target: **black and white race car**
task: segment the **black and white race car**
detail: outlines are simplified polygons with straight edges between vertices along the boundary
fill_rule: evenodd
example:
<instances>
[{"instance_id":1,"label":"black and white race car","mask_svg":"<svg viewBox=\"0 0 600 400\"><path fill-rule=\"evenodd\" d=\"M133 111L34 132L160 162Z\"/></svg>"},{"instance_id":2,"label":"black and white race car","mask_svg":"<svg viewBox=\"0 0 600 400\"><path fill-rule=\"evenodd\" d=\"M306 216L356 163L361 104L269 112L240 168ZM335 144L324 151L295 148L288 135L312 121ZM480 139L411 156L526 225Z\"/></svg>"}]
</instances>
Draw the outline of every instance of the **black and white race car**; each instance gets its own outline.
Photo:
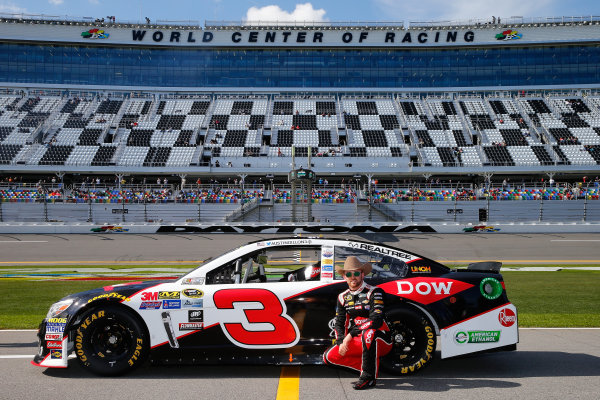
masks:
<instances>
[{"instance_id":1,"label":"black and white race car","mask_svg":"<svg viewBox=\"0 0 600 400\"><path fill-rule=\"evenodd\" d=\"M68 355L73 351L84 367L97 374L108 375L122 374L138 366L148 359L154 363L179 364L317 364L323 363L322 355L334 337L333 326L337 295L347 289L347 284L334 270L350 255L372 264L372 271L365 279L368 284L382 288L386 294L386 319L392 331L393 349L382 361L382 366L393 373L406 374L415 372L432 362L439 339L442 358L493 350L514 350L518 341L517 310L507 297L499 263L489 262L471 264L468 269L452 270L437 262L406 251L380 244L351 240L311 238L287 238L252 242L205 263L177 280L161 282L140 282L109 286L68 296L53 305L39 328L39 352L31 363L38 366L64 368L68 366Z\"/></svg>"}]
</instances>

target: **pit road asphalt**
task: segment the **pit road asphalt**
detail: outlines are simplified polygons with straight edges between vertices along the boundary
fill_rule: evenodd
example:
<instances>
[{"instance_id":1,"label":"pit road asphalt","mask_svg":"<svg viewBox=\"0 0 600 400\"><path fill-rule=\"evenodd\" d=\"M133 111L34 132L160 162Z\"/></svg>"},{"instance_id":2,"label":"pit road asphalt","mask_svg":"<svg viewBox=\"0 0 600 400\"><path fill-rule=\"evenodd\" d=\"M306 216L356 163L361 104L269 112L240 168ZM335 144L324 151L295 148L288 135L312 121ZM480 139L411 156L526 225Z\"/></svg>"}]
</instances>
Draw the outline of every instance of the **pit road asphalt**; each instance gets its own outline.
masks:
<instances>
[{"instance_id":1,"label":"pit road asphalt","mask_svg":"<svg viewBox=\"0 0 600 400\"><path fill-rule=\"evenodd\" d=\"M23 235L0 235L0 265L47 265L71 263L93 264L142 263L182 263L193 264L221 254L249 242L261 239L285 238L289 235L239 234L157 234L149 235L127 234L99 234L74 235L35 234ZM600 234L516 234L486 233L465 233L461 234L396 234L326 235L332 238L348 238L378 242L400 248L447 264L475 261L495 260L507 263L538 263L542 262L571 263L589 263L600 264Z\"/></svg>"},{"instance_id":2,"label":"pit road asphalt","mask_svg":"<svg viewBox=\"0 0 600 400\"><path fill-rule=\"evenodd\" d=\"M597 399L600 391L600 346L598 329L520 329L520 342L517 351L475 355L456 359L440 360L438 350L435 362L414 376L398 377L383 373L374 389L358 392L351 388L351 382L356 379L355 374L322 366L300 366L299 384L299 398L312 400L363 399L458 399L465 400L498 399ZM83 370L76 359L70 359L68 369L48 369L32 366L29 358L4 358L4 356L33 355L36 351L37 340L34 332L0 331L0 375L3 381L0 399L63 399L68 400L137 398L145 400L186 399L276 399L281 367L265 366L190 366L179 367L153 366L143 367L126 376L115 378L98 377Z\"/></svg>"},{"instance_id":3,"label":"pit road asphalt","mask_svg":"<svg viewBox=\"0 0 600 400\"><path fill-rule=\"evenodd\" d=\"M467 356L463 358L444 360L438 358L428 367L414 376L400 377L382 374L375 389L358 393L351 388L355 374L322 366L292 367L299 369L299 395L291 398L327 400L344 399L513 399L597 399L600 392L600 329L521 329L518 351ZM0 331L0 375L3 381L0 399L112 399L137 397L143 400L204 398L225 399L276 399L282 367L228 366L143 367L126 376L117 378L100 378L83 371L75 359L69 360L69 369L47 369L31 366L30 361L37 350L36 332ZM14 265L166 263L195 263L254 240L287 236L263 235L160 235L100 234L96 235L0 235L0 265ZM445 263L496 260L506 263L577 263L600 264L600 234L580 234L514 235L492 234L456 235L418 234L410 235L372 234L368 235L334 235L330 236L375 241L402 248Z\"/></svg>"}]
</instances>

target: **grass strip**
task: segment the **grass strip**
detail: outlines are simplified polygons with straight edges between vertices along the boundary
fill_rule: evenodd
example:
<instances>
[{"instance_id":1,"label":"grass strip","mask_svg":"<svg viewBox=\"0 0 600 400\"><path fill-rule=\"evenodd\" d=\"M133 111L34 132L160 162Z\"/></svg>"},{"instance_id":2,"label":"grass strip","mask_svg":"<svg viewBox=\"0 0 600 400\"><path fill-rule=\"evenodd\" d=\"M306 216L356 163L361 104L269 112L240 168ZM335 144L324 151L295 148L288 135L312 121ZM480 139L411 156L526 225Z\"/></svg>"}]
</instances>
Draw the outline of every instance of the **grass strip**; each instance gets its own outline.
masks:
<instances>
[{"instance_id":1,"label":"grass strip","mask_svg":"<svg viewBox=\"0 0 600 400\"><path fill-rule=\"evenodd\" d=\"M565 269L561 271L553 272L502 272L505 282L509 300L515 304L518 310L519 326L524 327L600 327L600 277L600 271L581 271Z\"/></svg>"},{"instance_id":2,"label":"grass strip","mask_svg":"<svg viewBox=\"0 0 600 400\"><path fill-rule=\"evenodd\" d=\"M66 295L113 284L120 284L124 281L50 281L34 281L26 279L13 279L9 280L0 280L0 293L3 293L0 305L0 329L24 329L37 328L40 323L46 315L51 305Z\"/></svg>"},{"instance_id":3,"label":"grass strip","mask_svg":"<svg viewBox=\"0 0 600 400\"><path fill-rule=\"evenodd\" d=\"M517 306L519 314L519 326L524 327L600 327L600 271L586 271L565 270L556 272L504 272L503 276L506 284L509 300ZM40 281L25 279L0 279L0 291L3 295L0 304L0 329L21 329L36 328L45 316L51 304L69 294L104 286L123 283L123 280L107 281Z\"/></svg>"}]
</instances>

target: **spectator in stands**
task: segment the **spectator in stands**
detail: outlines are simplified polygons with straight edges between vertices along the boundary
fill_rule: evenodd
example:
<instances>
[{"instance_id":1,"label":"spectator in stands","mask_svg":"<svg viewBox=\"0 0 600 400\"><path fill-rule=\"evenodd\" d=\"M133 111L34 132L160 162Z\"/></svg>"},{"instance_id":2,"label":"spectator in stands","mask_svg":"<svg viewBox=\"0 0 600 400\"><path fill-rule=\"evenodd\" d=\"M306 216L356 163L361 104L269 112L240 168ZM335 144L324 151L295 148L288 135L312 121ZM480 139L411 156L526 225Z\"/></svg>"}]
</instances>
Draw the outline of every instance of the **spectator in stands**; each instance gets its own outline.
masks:
<instances>
[{"instance_id":1,"label":"spectator in stands","mask_svg":"<svg viewBox=\"0 0 600 400\"><path fill-rule=\"evenodd\" d=\"M220 165L219 160L216 160L215 163L215 167L220 167Z\"/></svg>"},{"instance_id":2,"label":"spectator in stands","mask_svg":"<svg viewBox=\"0 0 600 400\"><path fill-rule=\"evenodd\" d=\"M168 183L168 182L167 178L165 177L163 181L163 183L166 187Z\"/></svg>"},{"instance_id":3,"label":"spectator in stands","mask_svg":"<svg viewBox=\"0 0 600 400\"><path fill-rule=\"evenodd\" d=\"M278 157L282 157L283 155L283 154L280 148L278 148Z\"/></svg>"}]
</instances>

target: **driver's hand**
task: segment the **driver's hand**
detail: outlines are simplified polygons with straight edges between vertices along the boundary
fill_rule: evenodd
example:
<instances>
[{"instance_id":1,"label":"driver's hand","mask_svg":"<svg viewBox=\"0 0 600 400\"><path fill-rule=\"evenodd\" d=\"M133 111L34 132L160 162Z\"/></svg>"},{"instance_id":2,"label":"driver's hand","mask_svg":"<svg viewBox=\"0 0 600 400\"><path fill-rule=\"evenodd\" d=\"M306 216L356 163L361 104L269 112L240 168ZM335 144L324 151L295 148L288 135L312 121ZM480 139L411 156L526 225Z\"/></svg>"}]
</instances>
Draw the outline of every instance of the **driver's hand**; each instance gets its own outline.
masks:
<instances>
[{"instance_id":1,"label":"driver's hand","mask_svg":"<svg viewBox=\"0 0 600 400\"><path fill-rule=\"evenodd\" d=\"M339 353L342 357L343 356L347 353L349 345L352 339L352 337L349 333L344 339L342 343L339 347Z\"/></svg>"}]
</instances>

